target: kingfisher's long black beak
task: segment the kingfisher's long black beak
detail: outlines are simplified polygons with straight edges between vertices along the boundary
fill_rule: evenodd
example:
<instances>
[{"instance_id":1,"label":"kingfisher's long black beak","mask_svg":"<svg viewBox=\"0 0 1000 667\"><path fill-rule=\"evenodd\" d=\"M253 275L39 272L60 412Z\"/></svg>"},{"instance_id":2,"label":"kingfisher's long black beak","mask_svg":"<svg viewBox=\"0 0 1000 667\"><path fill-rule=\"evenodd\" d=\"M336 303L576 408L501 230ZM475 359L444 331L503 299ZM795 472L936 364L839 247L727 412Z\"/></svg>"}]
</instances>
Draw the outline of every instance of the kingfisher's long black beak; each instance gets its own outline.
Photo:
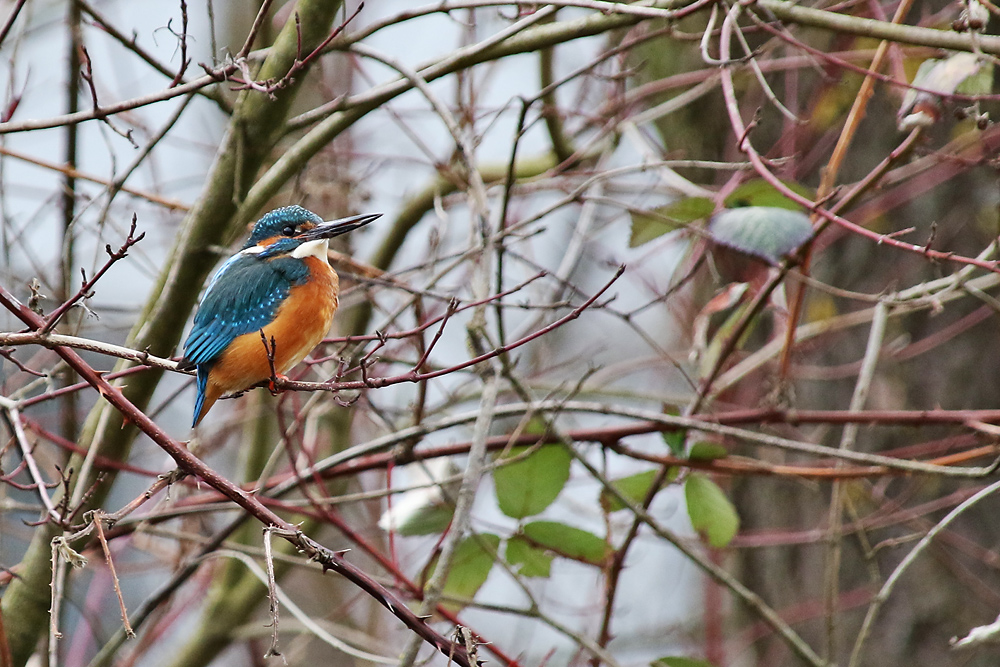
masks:
<instances>
[{"instance_id":1,"label":"kingfisher's long black beak","mask_svg":"<svg viewBox=\"0 0 1000 667\"><path fill-rule=\"evenodd\" d=\"M380 217L381 213L374 214L363 214L321 223L316 227L305 232L295 238L304 241L309 241L332 238L357 229L366 225Z\"/></svg>"}]
</instances>

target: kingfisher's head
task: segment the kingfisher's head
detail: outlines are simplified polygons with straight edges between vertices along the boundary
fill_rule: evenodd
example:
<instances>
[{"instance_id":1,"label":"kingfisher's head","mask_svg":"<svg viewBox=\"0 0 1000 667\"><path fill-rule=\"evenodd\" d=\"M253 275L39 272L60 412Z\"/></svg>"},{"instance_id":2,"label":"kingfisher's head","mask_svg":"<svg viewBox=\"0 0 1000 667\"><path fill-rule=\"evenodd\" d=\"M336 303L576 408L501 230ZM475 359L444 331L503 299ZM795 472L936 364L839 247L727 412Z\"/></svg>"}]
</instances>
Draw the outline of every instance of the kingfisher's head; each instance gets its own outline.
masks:
<instances>
[{"instance_id":1,"label":"kingfisher's head","mask_svg":"<svg viewBox=\"0 0 1000 667\"><path fill-rule=\"evenodd\" d=\"M256 222L250 237L241 251L248 254L255 254L262 258L271 258L281 256L292 256L298 258L315 256L325 260L328 241L332 238L361 227L378 218L382 214L364 214L332 221L324 221L316 214L300 206L294 205L276 209L268 213Z\"/></svg>"}]
</instances>

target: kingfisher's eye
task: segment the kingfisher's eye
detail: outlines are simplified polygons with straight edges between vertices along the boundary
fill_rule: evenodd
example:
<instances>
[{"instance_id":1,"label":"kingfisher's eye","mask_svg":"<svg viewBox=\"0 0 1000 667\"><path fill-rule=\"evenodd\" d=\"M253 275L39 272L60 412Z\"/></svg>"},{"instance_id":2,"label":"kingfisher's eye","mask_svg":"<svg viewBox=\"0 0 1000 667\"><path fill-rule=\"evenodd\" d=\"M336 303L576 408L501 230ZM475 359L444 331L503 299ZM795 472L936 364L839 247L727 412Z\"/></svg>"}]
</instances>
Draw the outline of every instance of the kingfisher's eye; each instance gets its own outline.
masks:
<instances>
[{"instance_id":1,"label":"kingfisher's eye","mask_svg":"<svg viewBox=\"0 0 1000 667\"><path fill-rule=\"evenodd\" d=\"M292 226L285 226L282 230L282 234L285 236L291 237L296 235L296 229Z\"/></svg>"}]
</instances>

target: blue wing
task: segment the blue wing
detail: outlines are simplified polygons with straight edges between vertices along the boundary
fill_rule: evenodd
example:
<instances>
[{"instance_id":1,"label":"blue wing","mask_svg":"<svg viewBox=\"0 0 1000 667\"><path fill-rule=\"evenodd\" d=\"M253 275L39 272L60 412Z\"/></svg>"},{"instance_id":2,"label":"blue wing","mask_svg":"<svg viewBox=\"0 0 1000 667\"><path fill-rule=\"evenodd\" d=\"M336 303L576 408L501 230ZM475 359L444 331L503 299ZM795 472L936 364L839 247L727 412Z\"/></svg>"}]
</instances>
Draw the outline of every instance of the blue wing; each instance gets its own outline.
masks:
<instances>
[{"instance_id":1,"label":"blue wing","mask_svg":"<svg viewBox=\"0 0 1000 667\"><path fill-rule=\"evenodd\" d=\"M307 278L308 269L303 262L291 259L262 260L254 256L238 254L226 262L212 279L195 316L192 329L184 345L185 351L182 365L189 368L210 362L223 352L233 340L242 335L258 331L273 320L278 309L287 296L292 285L299 284Z\"/></svg>"}]
</instances>

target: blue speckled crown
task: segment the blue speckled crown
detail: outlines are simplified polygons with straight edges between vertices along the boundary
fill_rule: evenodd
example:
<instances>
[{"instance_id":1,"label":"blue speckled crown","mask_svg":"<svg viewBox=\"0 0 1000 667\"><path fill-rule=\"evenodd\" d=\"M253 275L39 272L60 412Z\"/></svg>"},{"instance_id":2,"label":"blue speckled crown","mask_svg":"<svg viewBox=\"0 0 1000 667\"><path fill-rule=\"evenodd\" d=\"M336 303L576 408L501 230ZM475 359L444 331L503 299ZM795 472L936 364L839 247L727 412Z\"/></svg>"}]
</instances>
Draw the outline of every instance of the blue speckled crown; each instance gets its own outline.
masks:
<instances>
[{"instance_id":1,"label":"blue speckled crown","mask_svg":"<svg viewBox=\"0 0 1000 667\"><path fill-rule=\"evenodd\" d=\"M293 205L276 209L263 216L255 225L252 233L244 248L248 248L255 245L262 240L282 235L283 228L289 225L295 226L305 222L312 222L316 224L323 222L322 218L316 214L298 205Z\"/></svg>"}]
</instances>

